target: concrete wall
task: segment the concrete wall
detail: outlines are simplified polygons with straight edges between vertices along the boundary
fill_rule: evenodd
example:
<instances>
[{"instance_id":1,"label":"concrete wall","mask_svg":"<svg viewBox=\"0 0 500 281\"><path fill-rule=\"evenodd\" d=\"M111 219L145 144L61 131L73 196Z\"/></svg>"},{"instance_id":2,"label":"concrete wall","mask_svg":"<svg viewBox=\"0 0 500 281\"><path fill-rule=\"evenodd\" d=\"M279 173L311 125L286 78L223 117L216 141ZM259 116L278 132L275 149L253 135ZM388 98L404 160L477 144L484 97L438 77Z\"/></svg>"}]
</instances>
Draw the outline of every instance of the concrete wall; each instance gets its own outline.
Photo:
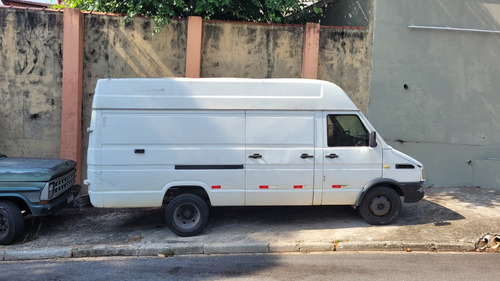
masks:
<instances>
[{"instance_id":1,"label":"concrete wall","mask_svg":"<svg viewBox=\"0 0 500 281\"><path fill-rule=\"evenodd\" d=\"M59 153L60 123L61 119L62 55L62 13L12 9L0 9L0 152L12 156L51 157L58 157Z\"/></svg>"},{"instance_id":2,"label":"concrete wall","mask_svg":"<svg viewBox=\"0 0 500 281\"><path fill-rule=\"evenodd\" d=\"M442 186L461 185L478 185L498 188L500 169L495 158L500 158L500 47L500 34L443 30L432 30L409 28L409 24L429 26L492 30L500 31L500 3L496 0L403 0L399 1L375 0L375 16L371 89L369 117L382 136L394 147L408 153L424 163L429 184ZM488 173L479 167L486 165L490 168ZM394 142L398 139L405 143ZM494 158L489 161L483 161L488 158Z\"/></svg>"},{"instance_id":3,"label":"concrete wall","mask_svg":"<svg viewBox=\"0 0 500 281\"><path fill-rule=\"evenodd\" d=\"M221 77L276 78L300 78L301 74L303 39L303 26L287 26L229 22L205 21L203 25L202 52L201 77Z\"/></svg>"}]
</instances>

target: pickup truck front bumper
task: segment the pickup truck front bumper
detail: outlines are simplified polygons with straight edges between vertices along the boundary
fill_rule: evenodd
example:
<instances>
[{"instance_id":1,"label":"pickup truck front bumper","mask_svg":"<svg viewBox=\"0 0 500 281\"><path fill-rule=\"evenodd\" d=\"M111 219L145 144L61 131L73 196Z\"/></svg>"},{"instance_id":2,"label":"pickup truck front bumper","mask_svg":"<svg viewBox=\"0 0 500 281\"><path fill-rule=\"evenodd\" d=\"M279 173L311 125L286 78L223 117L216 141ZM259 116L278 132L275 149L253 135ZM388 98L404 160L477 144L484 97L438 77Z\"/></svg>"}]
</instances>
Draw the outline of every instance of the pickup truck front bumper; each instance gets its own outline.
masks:
<instances>
[{"instance_id":1,"label":"pickup truck front bumper","mask_svg":"<svg viewBox=\"0 0 500 281\"><path fill-rule=\"evenodd\" d=\"M53 214L68 205L72 205L75 199L80 192L82 186L78 185L74 185L74 186L66 191L55 198L49 201L48 204L38 205L30 205L29 207L33 216L45 216Z\"/></svg>"}]
</instances>

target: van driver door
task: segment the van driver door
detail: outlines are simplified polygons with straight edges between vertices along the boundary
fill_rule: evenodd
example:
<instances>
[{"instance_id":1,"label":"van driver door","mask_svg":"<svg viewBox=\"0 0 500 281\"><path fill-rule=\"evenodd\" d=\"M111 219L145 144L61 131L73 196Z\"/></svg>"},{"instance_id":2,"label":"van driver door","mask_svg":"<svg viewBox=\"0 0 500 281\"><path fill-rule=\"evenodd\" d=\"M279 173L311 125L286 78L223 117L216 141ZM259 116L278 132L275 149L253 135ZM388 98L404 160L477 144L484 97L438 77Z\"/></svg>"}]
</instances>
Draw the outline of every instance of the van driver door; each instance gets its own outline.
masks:
<instances>
[{"instance_id":1,"label":"van driver door","mask_svg":"<svg viewBox=\"0 0 500 281\"><path fill-rule=\"evenodd\" d=\"M364 124L356 112L350 113L337 113L323 112L323 125L324 130L323 139L323 192L322 205L335 204L349 205L355 203L359 194L365 185L372 180L382 176L382 148L380 144L375 147L370 147L369 142L370 132Z\"/></svg>"}]
</instances>

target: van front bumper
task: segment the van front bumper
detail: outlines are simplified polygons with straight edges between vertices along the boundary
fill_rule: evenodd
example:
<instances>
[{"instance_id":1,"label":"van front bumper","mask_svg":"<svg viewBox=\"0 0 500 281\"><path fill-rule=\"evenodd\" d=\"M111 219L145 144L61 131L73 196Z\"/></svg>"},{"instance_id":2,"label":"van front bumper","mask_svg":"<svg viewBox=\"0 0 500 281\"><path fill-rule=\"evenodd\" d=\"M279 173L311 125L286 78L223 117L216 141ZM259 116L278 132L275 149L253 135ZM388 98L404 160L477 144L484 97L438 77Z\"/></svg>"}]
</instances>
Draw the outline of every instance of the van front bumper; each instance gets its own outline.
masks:
<instances>
[{"instance_id":1,"label":"van front bumper","mask_svg":"<svg viewBox=\"0 0 500 281\"><path fill-rule=\"evenodd\" d=\"M414 203L419 201L424 197L425 193L425 182L423 181L421 182L399 183L399 187L400 187L403 193L405 203Z\"/></svg>"}]
</instances>

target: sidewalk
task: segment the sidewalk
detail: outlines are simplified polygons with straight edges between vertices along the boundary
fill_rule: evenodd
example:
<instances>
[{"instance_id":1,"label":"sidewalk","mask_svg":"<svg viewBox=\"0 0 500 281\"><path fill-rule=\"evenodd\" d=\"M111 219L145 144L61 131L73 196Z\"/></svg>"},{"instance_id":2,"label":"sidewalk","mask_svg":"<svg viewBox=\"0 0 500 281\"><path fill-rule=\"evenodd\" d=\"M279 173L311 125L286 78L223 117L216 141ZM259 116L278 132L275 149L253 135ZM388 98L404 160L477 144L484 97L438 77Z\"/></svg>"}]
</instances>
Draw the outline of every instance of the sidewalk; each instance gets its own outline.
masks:
<instances>
[{"instance_id":1,"label":"sidewalk","mask_svg":"<svg viewBox=\"0 0 500 281\"><path fill-rule=\"evenodd\" d=\"M500 234L500 190L469 187L452 187L448 188L428 188L424 200L414 204L404 204L401 216L394 224L386 226L372 226L363 221L350 206L289 207L254 207L240 208L228 207L211 209L209 224L203 233L194 237L178 237L167 228L164 221L164 209L101 209L97 208L75 209L64 209L53 216L44 218L36 239L32 236L37 233L40 221L27 218L24 237L14 245L0 246L0 260L5 260L113 256L164 256L188 254L269 253L298 252L384 250L399 251L475 251L475 244L484 234Z\"/></svg>"}]
</instances>

